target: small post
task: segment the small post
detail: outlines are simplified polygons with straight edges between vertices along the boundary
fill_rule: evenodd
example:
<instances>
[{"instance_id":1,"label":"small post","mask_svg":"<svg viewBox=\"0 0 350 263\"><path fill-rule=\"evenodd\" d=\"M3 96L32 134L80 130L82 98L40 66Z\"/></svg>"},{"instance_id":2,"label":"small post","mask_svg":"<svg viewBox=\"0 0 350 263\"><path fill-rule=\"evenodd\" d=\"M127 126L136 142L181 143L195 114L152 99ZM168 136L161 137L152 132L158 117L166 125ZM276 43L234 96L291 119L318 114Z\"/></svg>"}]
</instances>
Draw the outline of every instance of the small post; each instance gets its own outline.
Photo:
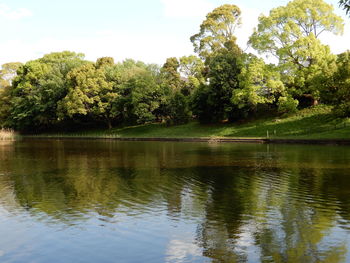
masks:
<instances>
[{"instance_id":1,"label":"small post","mask_svg":"<svg viewBox=\"0 0 350 263\"><path fill-rule=\"evenodd\" d=\"M267 129L267 138L269 138L269 131Z\"/></svg>"},{"instance_id":2,"label":"small post","mask_svg":"<svg viewBox=\"0 0 350 263\"><path fill-rule=\"evenodd\" d=\"M276 136L276 130L274 130L274 136Z\"/></svg>"}]
</instances>

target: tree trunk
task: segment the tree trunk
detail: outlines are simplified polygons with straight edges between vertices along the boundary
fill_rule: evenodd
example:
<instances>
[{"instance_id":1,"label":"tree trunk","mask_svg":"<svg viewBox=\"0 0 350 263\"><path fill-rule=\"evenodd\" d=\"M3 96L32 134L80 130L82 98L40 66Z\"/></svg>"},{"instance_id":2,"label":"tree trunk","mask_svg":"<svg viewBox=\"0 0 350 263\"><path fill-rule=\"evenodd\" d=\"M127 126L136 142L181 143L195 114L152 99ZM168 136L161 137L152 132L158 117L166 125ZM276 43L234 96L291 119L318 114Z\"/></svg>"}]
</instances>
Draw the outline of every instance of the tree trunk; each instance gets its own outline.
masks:
<instances>
[{"instance_id":1,"label":"tree trunk","mask_svg":"<svg viewBox=\"0 0 350 263\"><path fill-rule=\"evenodd\" d=\"M108 128L109 130L113 128L111 120L108 118L107 121Z\"/></svg>"}]
</instances>

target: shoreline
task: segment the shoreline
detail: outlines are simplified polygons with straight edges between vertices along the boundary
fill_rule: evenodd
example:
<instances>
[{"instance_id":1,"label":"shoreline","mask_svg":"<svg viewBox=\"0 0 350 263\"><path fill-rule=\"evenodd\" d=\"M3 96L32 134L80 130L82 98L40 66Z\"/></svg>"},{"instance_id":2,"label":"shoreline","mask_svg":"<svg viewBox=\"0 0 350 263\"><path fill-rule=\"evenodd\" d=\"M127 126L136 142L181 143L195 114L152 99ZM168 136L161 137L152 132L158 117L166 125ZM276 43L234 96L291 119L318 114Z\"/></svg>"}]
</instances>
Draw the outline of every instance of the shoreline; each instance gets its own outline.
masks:
<instances>
[{"instance_id":1,"label":"shoreline","mask_svg":"<svg viewBox=\"0 0 350 263\"><path fill-rule=\"evenodd\" d=\"M150 142L154 141L159 142L196 142L219 143L249 143L272 144L294 144L327 145L350 145L350 139L300 139L258 138L230 138L214 137L210 138L200 137L159 137L129 137L95 136L32 136L25 135L20 138L29 139L50 139L73 140L103 140L126 141L139 141Z\"/></svg>"}]
</instances>

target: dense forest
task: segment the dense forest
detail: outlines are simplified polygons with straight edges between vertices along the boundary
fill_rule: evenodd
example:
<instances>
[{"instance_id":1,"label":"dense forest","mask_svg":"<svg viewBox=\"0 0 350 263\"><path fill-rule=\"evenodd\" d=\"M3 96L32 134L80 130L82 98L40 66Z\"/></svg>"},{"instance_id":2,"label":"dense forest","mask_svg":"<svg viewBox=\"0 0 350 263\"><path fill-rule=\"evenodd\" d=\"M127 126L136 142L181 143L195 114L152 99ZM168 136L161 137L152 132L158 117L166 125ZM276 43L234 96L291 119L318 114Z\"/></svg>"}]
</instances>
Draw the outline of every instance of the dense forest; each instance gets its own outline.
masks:
<instances>
[{"instance_id":1,"label":"dense forest","mask_svg":"<svg viewBox=\"0 0 350 263\"><path fill-rule=\"evenodd\" d=\"M320 103L334 106L334 114L341 117L350 116L350 51L340 54L333 54L328 46L321 43L320 36L326 32L341 34L344 26L342 19L334 13L333 7L322 0L294 0L283 6L272 9L267 16L261 15L257 27L247 43L259 54L273 56L279 62L275 64L268 64L259 56L245 52L235 43L239 35L235 35L235 29L241 25L241 11L238 6L228 4L218 7L208 14L200 26L199 31L190 38L197 56L169 57L162 66L148 64L130 59L117 63L110 57L103 57L94 62L86 61L83 54L67 51L48 54L38 59L24 63L9 63L2 65L0 72L0 124L4 127L26 132L37 132L55 129L65 130L86 127L104 126L110 128L120 125L131 125L152 122L165 122L170 125L184 124L194 118L203 123L232 122L254 118L264 115L280 115L294 112L301 108L309 107ZM349 10L349 1L339 1L345 10Z\"/></svg>"}]
</instances>

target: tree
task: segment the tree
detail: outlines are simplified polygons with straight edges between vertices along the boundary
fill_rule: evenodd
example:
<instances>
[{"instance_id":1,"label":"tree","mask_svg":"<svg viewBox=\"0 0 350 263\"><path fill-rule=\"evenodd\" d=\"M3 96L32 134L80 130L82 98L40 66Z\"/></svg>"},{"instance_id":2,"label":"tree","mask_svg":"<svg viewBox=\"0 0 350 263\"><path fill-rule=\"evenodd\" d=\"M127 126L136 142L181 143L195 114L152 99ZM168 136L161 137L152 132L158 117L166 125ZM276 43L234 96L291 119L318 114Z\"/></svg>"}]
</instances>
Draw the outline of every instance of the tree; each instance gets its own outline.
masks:
<instances>
[{"instance_id":1,"label":"tree","mask_svg":"<svg viewBox=\"0 0 350 263\"><path fill-rule=\"evenodd\" d=\"M167 85L173 90L180 90L183 83L182 82L180 77L180 73L178 71L180 64L177 58L173 57L172 58L168 58L161 69L161 72L163 76L163 78Z\"/></svg>"},{"instance_id":2,"label":"tree","mask_svg":"<svg viewBox=\"0 0 350 263\"><path fill-rule=\"evenodd\" d=\"M183 116L178 116L176 115L181 114L188 109L188 102L185 97L180 95L180 92L186 92L188 96L186 84L186 80L182 79L179 71L180 67L180 63L178 59L173 57L167 59L165 63L161 69L161 83L160 87L162 91L162 98L157 111L157 115L163 120L165 119L169 124L179 124L182 122L186 122L189 118L187 120L183 120ZM182 103L182 106L180 106L180 99ZM178 108L183 106L183 109Z\"/></svg>"},{"instance_id":3,"label":"tree","mask_svg":"<svg viewBox=\"0 0 350 263\"><path fill-rule=\"evenodd\" d=\"M170 124L175 124L175 125L187 123L190 119L192 114L189 108L189 106L188 99L180 92L176 92L171 96L169 104L169 112Z\"/></svg>"},{"instance_id":4,"label":"tree","mask_svg":"<svg viewBox=\"0 0 350 263\"><path fill-rule=\"evenodd\" d=\"M328 80L324 81L328 84L328 89L332 92L332 96L333 100L331 102L335 105L334 110L337 115L343 117L350 117L350 50L339 55L337 61L337 69L333 75L329 76Z\"/></svg>"},{"instance_id":5,"label":"tree","mask_svg":"<svg viewBox=\"0 0 350 263\"><path fill-rule=\"evenodd\" d=\"M157 119L164 113L159 108L166 97L161 87L162 79L160 75L160 69L158 65L148 64L130 59L128 59L120 63L107 67L105 72L107 81L112 83L114 92L119 95L110 102L110 110L113 115L113 122L116 123L129 123L128 124L141 123L151 120ZM146 98L152 93L152 89L154 92L156 102L150 107L150 98ZM144 104L138 106L138 101L143 101ZM157 107L153 108L154 104Z\"/></svg>"},{"instance_id":6,"label":"tree","mask_svg":"<svg viewBox=\"0 0 350 263\"><path fill-rule=\"evenodd\" d=\"M179 70L182 75L186 78L194 77L198 79L202 79L203 75L204 64L202 60L196 56L192 55L188 56L184 56L180 58Z\"/></svg>"},{"instance_id":7,"label":"tree","mask_svg":"<svg viewBox=\"0 0 350 263\"><path fill-rule=\"evenodd\" d=\"M15 77L17 73L17 71L22 64L23 63L17 62L10 62L12 63L7 63L2 65L1 67L0 74L0 88L4 88L10 86L12 83L12 81Z\"/></svg>"},{"instance_id":8,"label":"tree","mask_svg":"<svg viewBox=\"0 0 350 263\"><path fill-rule=\"evenodd\" d=\"M228 49L224 48L214 53L208 62L209 71L207 75L209 84L202 84L198 90L193 94L192 103L193 111L197 116L201 122L211 123L221 121L227 119L232 120L238 118L236 108L230 99L232 99L233 91L239 87L239 81L238 77L241 72L242 65L241 60L242 52L237 45L234 49Z\"/></svg>"},{"instance_id":9,"label":"tree","mask_svg":"<svg viewBox=\"0 0 350 263\"><path fill-rule=\"evenodd\" d=\"M11 87L9 86L7 86L0 90L0 128L9 127L11 124L9 117L11 110Z\"/></svg>"},{"instance_id":10,"label":"tree","mask_svg":"<svg viewBox=\"0 0 350 263\"><path fill-rule=\"evenodd\" d=\"M185 81L184 85L182 89L182 93L186 96L188 96L192 94L194 90L198 88L199 87L201 83L205 83L205 79L204 74L205 69L203 61L199 58L196 56L192 55L190 56L184 56L180 58L180 60L179 71L181 75L185 80Z\"/></svg>"},{"instance_id":11,"label":"tree","mask_svg":"<svg viewBox=\"0 0 350 263\"><path fill-rule=\"evenodd\" d=\"M181 79L180 74L178 71L180 64L177 58L173 57L166 59L166 62L161 69L161 72L163 76L164 85L165 84L173 91L181 90L182 86L183 86L183 82Z\"/></svg>"},{"instance_id":12,"label":"tree","mask_svg":"<svg viewBox=\"0 0 350 263\"><path fill-rule=\"evenodd\" d=\"M98 58L96 62L96 68L99 69L104 67L113 66L114 64L114 59L111 57L100 57L102 58Z\"/></svg>"},{"instance_id":13,"label":"tree","mask_svg":"<svg viewBox=\"0 0 350 263\"><path fill-rule=\"evenodd\" d=\"M124 119L130 122L135 122L140 124L153 121L157 118L156 110L160 107L163 94L160 86L157 82L156 78L148 71L144 71L144 72L134 76L122 85L123 102L124 112Z\"/></svg>"},{"instance_id":14,"label":"tree","mask_svg":"<svg viewBox=\"0 0 350 263\"><path fill-rule=\"evenodd\" d=\"M336 34L342 33L343 29L343 22L341 18L333 13L333 7L322 0L295 0L288 3L287 6L279 7L271 10L269 16L260 16L258 27L250 38L249 43L260 53L268 53L278 58L285 81L288 87L293 89L297 96L314 93L312 85L312 80L315 75L324 70L327 65L333 62L335 58L330 52L329 47L322 45L318 38L323 32L327 31Z\"/></svg>"},{"instance_id":15,"label":"tree","mask_svg":"<svg viewBox=\"0 0 350 263\"><path fill-rule=\"evenodd\" d=\"M346 14L350 14L350 0L339 0L339 4L341 8L342 7L346 12Z\"/></svg>"},{"instance_id":16,"label":"tree","mask_svg":"<svg viewBox=\"0 0 350 263\"><path fill-rule=\"evenodd\" d=\"M11 87L13 79L17 76L17 71L22 64L18 62L10 62L12 63L7 63L2 65L1 67L0 74L0 121L1 127L5 127L9 125L9 120L8 118L10 114L11 106Z\"/></svg>"},{"instance_id":17,"label":"tree","mask_svg":"<svg viewBox=\"0 0 350 263\"><path fill-rule=\"evenodd\" d=\"M69 82L69 89L67 95L59 104L59 108L62 118L66 115L72 118L72 117L82 115L91 117L92 119L104 121L108 126L108 128L112 128L112 123L113 113L111 110L111 105L113 101L119 95L115 92L113 92L113 87L112 83L107 81L105 71L100 59L96 65L89 63L74 69L66 76ZM105 65L110 65L110 62Z\"/></svg>"},{"instance_id":18,"label":"tree","mask_svg":"<svg viewBox=\"0 0 350 263\"><path fill-rule=\"evenodd\" d=\"M241 23L241 11L237 6L233 5L225 4L215 9L207 15L205 20L201 23L199 33L195 34L190 38L195 48L195 52L199 54L201 58L205 59L209 57L211 53L230 46L235 43L236 39L234 35L235 30Z\"/></svg>"},{"instance_id":19,"label":"tree","mask_svg":"<svg viewBox=\"0 0 350 263\"><path fill-rule=\"evenodd\" d=\"M245 55L243 67L239 76L239 87L233 90L232 99L233 104L237 106L239 110L243 111L245 116L251 112L255 112L258 105L261 104L274 104L279 98L285 94L285 88L280 78L280 75L273 65L266 65L262 58L260 59L253 55Z\"/></svg>"},{"instance_id":20,"label":"tree","mask_svg":"<svg viewBox=\"0 0 350 263\"><path fill-rule=\"evenodd\" d=\"M17 71L17 75L13 81L11 89L11 107L9 119L12 127L20 130L39 129L46 128L58 122L57 109L57 103L67 94L67 75L69 71L78 66L84 64L83 55L67 51L62 52L52 53L44 56L43 58L28 62L22 66Z\"/></svg>"},{"instance_id":21,"label":"tree","mask_svg":"<svg viewBox=\"0 0 350 263\"><path fill-rule=\"evenodd\" d=\"M205 19L200 26L200 32L192 36L191 39L196 51L201 58L205 60L206 69L202 71L205 75L206 80L199 87L192 97L192 107L193 111L202 122L214 122L221 121L228 118L230 120L236 118L235 113L235 108L231 101L233 90L239 87L238 75L240 74L241 66L241 57L243 53L236 43L235 31L236 27L240 25L241 21L240 17L241 13L240 9L234 5L225 4L215 9L207 15Z\"/></svg>"}]
</instances>

